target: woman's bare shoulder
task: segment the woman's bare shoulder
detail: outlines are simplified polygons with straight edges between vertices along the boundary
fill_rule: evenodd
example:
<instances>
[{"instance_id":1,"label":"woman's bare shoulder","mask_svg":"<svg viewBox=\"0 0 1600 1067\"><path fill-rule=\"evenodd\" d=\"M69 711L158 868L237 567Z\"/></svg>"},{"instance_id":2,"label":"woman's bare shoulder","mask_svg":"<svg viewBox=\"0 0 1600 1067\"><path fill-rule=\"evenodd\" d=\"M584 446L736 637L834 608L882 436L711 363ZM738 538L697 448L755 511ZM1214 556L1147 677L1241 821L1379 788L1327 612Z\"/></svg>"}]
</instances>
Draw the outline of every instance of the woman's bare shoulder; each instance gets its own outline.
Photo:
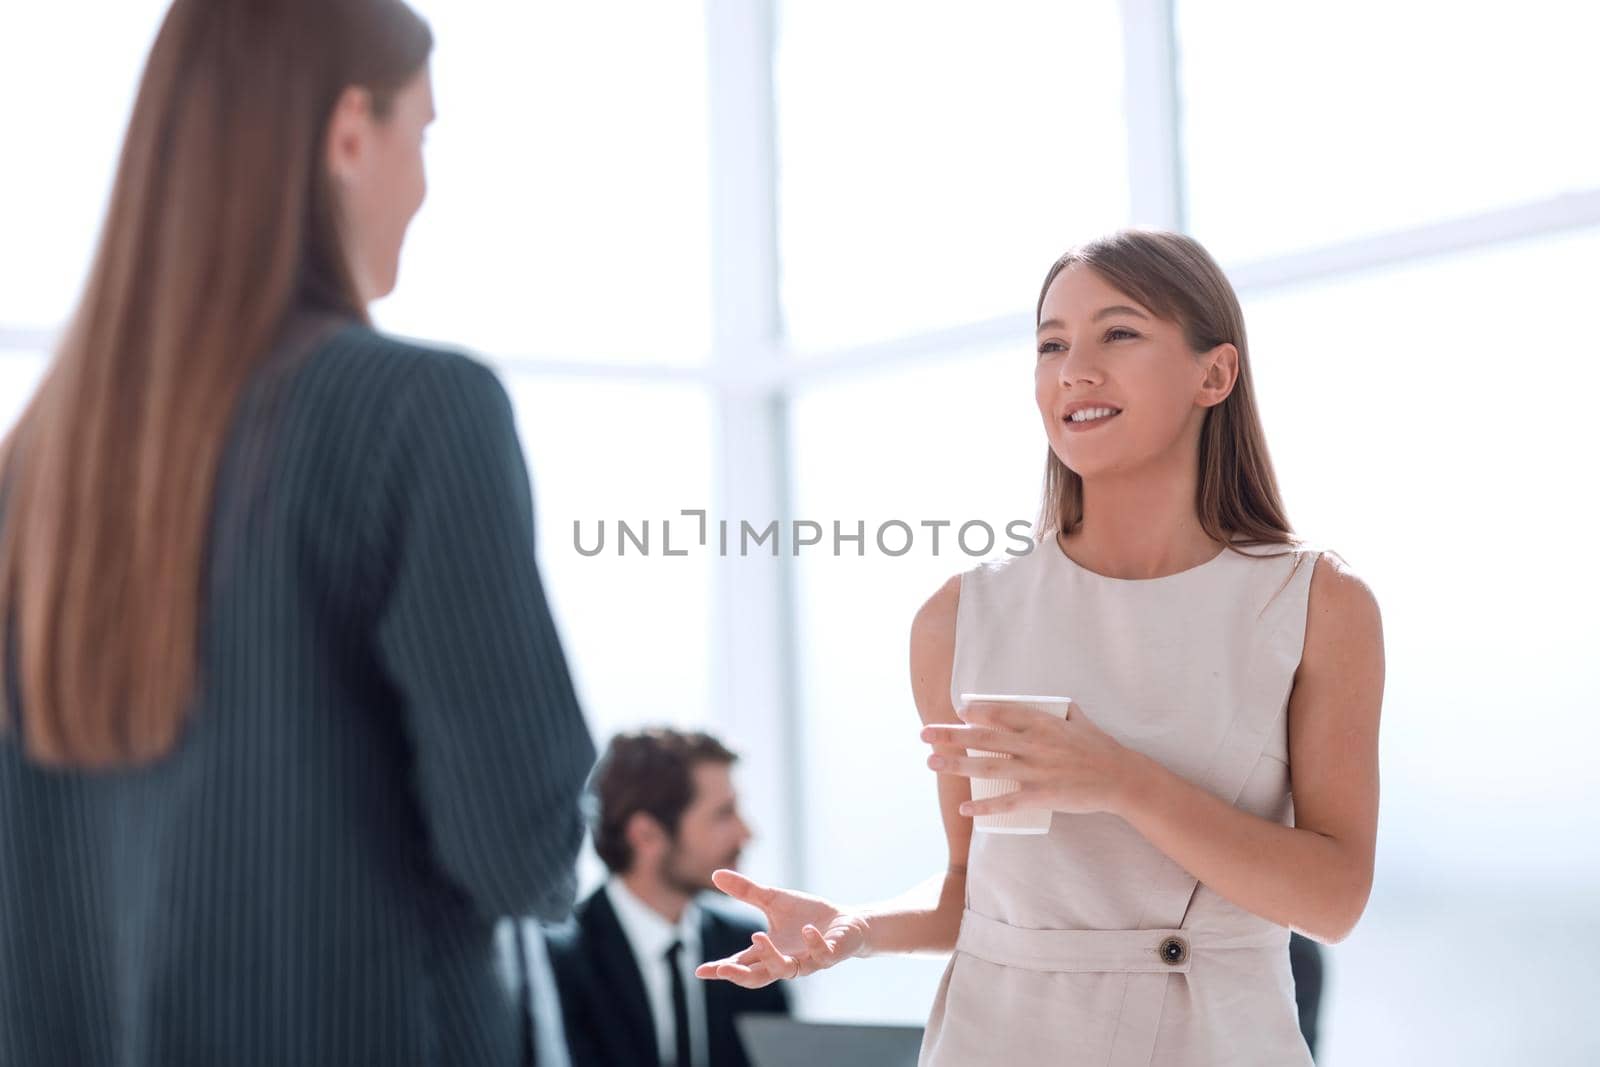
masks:
<instances>
[{"instance_id":1,"label":"woman's bare shoulder","mask_svg":"<svg viewBox=\"0 0 1600 1067\"><path fill-rule=\"evenodd\" d=\"M918 609L911 626L910 657L911 679L914 699L923 722L957 722L949 695L954 657L955 632L962 576L957 574L945 581Z\"/></svg>"},{"instance_id":2,"label":"woman's bare shoulder","mask_svg":"<svg viewBox=\"0 0 1600 1067\"><path fill-rule=\"evenodd\" d=\"M1383 625L1378 601L1370 586L1341 555L1331 550L1318 550L1307 593L1307 615L1302 660L1297 675L1301 677L1324 673L1347 674L1358 669L1381 677L1383 656Z\"/></svg>"},{"instance_id":3,"label":"woman's bare shoulder","mask_svg":"<svg viewBox=\"0 0 1600 1067\"><path fill-rule=\"evenodd\" d=\"M1336 625L1370 623L1378 618L1377 599L1370 586L1339 553L1330 549L1320 549L1317 553L1308 594L1312 613L1331 619Z\"/></svg>"},{"instance_id":4,"label":"woman's bare shoulder","mask_svg":"<svg viewBox=\"0 0 1600 1067\"><path fill-rule=\"evenodd\" d=\"M919 608L913 620L912 629L914 639L920 630L926 637L947 627L953 629L958 606L963 575L958 573L950 577L936 590L927 599Z\"/></svg>"}]
</instances>

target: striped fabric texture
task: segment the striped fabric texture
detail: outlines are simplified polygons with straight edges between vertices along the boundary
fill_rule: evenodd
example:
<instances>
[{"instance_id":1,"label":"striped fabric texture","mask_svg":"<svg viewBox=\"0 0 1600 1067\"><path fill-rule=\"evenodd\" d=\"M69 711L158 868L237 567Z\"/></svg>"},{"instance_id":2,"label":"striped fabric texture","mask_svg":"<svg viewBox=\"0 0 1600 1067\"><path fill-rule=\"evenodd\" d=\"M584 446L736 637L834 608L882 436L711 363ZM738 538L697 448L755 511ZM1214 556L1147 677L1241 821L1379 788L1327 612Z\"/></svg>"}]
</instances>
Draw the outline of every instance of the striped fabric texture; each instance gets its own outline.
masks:
<instances>
[{"instance_id":1,"label":"striped fabric texture","mask_svg":"<svg viewBox=\"0 0 1600 1067\"><path fill-rule=\"evenodd\" d=\"M398 342L355 322L322 320L302 344L283 344L241 397L219 480L208 556L198 686L179 746L155 765L98 774L43 769L25 760L15 727L0 740L0 1063L8 1067L119 1067L509 1064L530 1062L520 1000L495 953L494 924L505 915L556 921L571 913L583 826L577 797L596 756L536 567L531 492L507 394L491 370L465 355Z\"/></svg>"}]
</instances>

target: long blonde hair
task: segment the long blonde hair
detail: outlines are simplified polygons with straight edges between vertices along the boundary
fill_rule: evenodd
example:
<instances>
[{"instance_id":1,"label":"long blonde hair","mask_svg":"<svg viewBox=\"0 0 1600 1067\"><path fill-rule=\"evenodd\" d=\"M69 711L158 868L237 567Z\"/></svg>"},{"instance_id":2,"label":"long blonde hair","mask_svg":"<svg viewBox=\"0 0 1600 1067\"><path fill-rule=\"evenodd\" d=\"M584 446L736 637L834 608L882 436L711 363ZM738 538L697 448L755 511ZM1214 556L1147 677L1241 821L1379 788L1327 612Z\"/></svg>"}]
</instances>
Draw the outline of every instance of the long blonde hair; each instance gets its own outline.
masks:
<instances>
[{"instance_id":1,"label":"long blonde hair","mask_svg":"<svg viewBox=\"0 0 1600 1067\"><path fill-rule=\"evenodd\" d=\"M1215 539L1230 545L1300 545L1285 515L1256 406L1243 315L1236 295L1219 266L1199 243L1182 233L1130 227L1075 247L1056 260L1045 277L1036 307L1036 326L1041 319L1045 294L1064 268L1086 266L1158 316L1181 326L1190 349L1198 355L1222 343L1233 343L1239 354L1237 383L1226 399L1206 412L1200 433L1196 506L1202 528ZM1083 482L1048 447L1037 539L1070 533L1083 519Z\"/></svg>"}]
</instances>

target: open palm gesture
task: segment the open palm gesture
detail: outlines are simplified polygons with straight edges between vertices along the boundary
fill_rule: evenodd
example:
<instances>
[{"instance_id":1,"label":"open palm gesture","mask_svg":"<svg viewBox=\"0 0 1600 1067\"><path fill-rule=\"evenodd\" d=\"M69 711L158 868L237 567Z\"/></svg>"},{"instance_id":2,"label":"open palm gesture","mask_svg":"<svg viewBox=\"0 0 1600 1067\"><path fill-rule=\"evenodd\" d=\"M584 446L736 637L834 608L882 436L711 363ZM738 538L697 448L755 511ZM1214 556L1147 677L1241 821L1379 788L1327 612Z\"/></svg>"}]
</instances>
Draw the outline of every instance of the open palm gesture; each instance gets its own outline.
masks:
<instances>
[{"instance_id":1,"label":"open palm gesture","mask_svg":"<svg viewBox=\"0 0 1600 1067\"><path fill-rule=\"evenodd\" d=\"M712 875L714 884L726 894L760 909L767 917L768 931L754 933L751 946L732 956L700 964L695 973L699 978L728 980L747 988L759 988L774 981L792 979L811 974L863 952L866 942L867 925L863 917L840 912L833 904L821 898L789 890L761 885L731 869L719 869Z\"/></svg>"}]
</instances>

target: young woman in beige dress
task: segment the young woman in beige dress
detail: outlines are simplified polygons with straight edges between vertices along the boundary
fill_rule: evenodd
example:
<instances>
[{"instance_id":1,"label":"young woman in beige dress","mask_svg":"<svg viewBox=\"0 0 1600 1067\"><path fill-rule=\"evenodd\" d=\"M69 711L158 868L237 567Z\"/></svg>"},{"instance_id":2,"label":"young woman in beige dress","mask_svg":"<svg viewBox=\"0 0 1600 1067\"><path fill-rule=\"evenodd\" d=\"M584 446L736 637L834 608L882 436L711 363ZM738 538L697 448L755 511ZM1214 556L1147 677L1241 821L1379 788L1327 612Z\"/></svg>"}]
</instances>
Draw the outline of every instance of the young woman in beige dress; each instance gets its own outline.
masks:
<instances>
[{"instance_id":1,"label":"young woman in beige dress","mask_svg":"<svg viewBox=\"0 0 1600 1067\"><path fill-rule=\"evenodd\" d=\"M1239 302L1219 267L1193 239L1135 228L1077 247L1052 265L1039 297L1035 391L1049 446L1039 538L1030 553L987 561L949 579L918 611L911 627L911 678L950 849L938 899L854 909L719 870L716 885L765 912L770 928L740 954L700 966L698 976L752 986L808 975L858 955L950 951L925 1030L920 1065L1310 1065L1297 1020L1287 948L1291 929L1327 945L1344 940L1363 913L1372 885L1378 804L1378 735L1384 668L1380 613L1370 589L1336 556L1293 535L1279 497L1257 411ZM973 815L1042 807L1054 812L1045 836L973 833ZM967 693L1061 694L1073 698L1066 720L1014 705L959 703ZM1020 792L972 803L972 778L1016 778ZM968 748L1007 753L1008 760L969 757Z\"/></svg>"}]
</instances>

